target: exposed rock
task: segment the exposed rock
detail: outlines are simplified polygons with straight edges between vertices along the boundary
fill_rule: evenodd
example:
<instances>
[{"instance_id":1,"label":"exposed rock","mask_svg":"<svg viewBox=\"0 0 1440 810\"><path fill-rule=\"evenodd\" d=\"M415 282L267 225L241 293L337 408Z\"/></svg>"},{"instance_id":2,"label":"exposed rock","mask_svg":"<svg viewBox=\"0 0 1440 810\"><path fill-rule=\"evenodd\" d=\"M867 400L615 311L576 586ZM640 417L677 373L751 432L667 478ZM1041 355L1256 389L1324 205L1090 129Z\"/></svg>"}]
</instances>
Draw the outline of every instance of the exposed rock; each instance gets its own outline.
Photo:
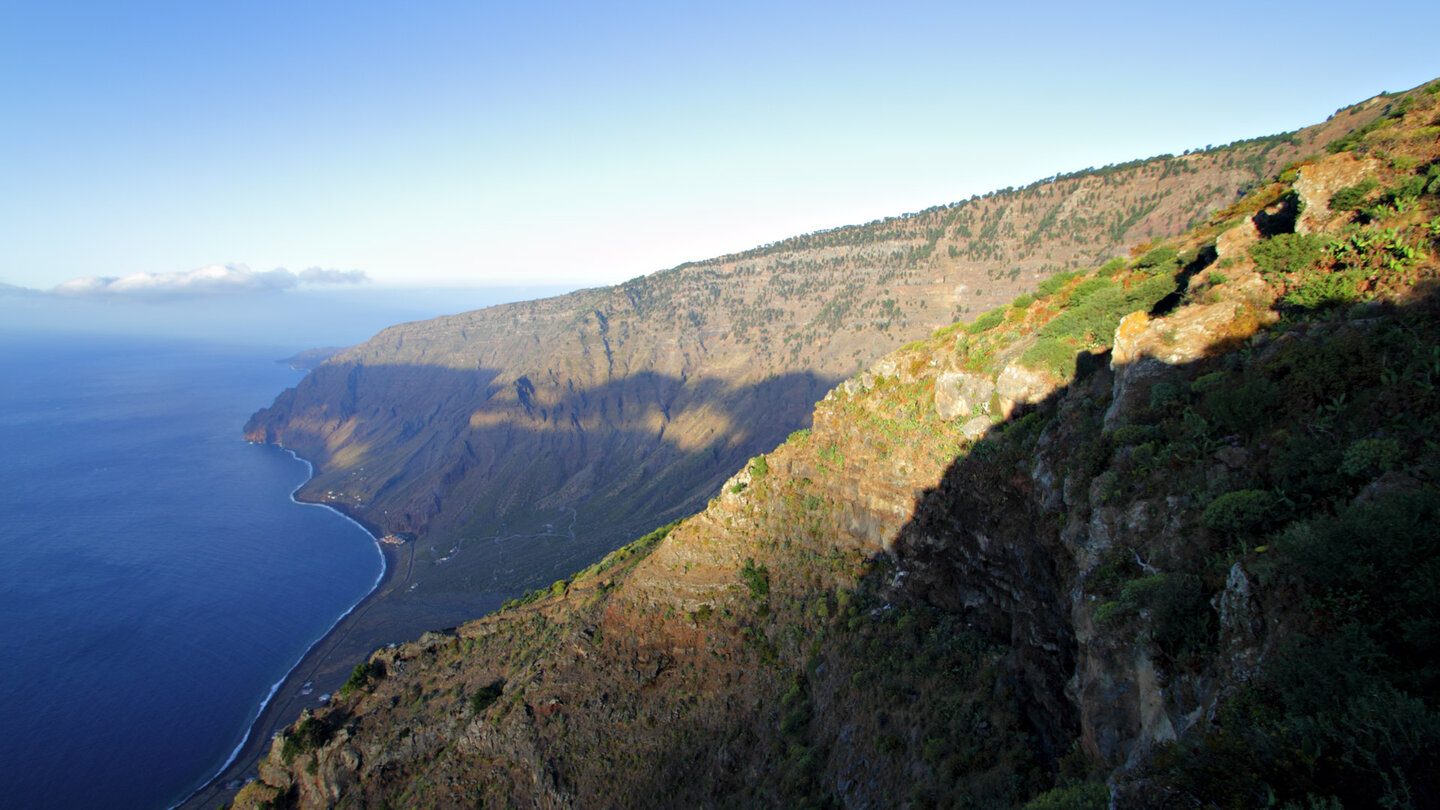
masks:
<instances>
[{"instance_id":1,"label":"exposed rock","mask_svg":"<svg viewBox=\"0 0 1440 810\"><path fill-rule=\"evenodd\" d=\"M1112 404L1105 416L1105 430L1112 430L1123 422L1126 414L1148 406L1151 388L1175 366L1201 359L1221 339L1234 332L1236 305L1229 301L1208 305L1195 305L1184 307L1167 317L1151 318L1143 310L1131 313L1121 320L1115 334L1110 365L1115 374ZM1238 324L1239 328L1253 329L1254 325Z\"/></svg>"},{"instance_id":2,"label":"exposed rock","mask_svg":"<svg viewBox=\"0 0 1440 810\"><path fill-rule=\"evenodd\" d=\"M967 421L962 427L962 433L966 439L973 441L982 437L989 431L993 424L992 420L986 416L977 416Z\"/></svg>"},{"instance_id":3,"label":"exposed rock","mask_svg":"<svg viewBox=\"0 0 1440 810\"><path fill-rule=\"evenodd\" d=\"M1252 218L1246 218L1239 224L1221 233L1216 242L1217 261L1232 258L1247 258L1249 247L1260 239L1260 233Z\"/></svg>"},{"instance_id":4,"label":"exposed rock","mask_svg":"<svg viewBox=\"0 0 1440 810\"><path fill-rule=\"evenodd\" d=\"M1220 628L1220 648L1232 671L1242 680L1248 680L1256 672L1261 655L1264 621L1253 592L1252 583L1240 563L1236 562L1229 571L1224 591L1215 597L1213 604L1219 614Z\"/></svg>"},{"instance_id":5,"label":"exposed rock","mask_svg":"<svg viewBox=\"0 0 1440 810\"><path fill-rule=\"evenodd\" d=\"M1244 447L1224 447L1217 451L1213 456L1231 470L1242 470L1250 463L1250 454Z\"/></svg>"},{"instance_id":6,"label":"exposed rock","mask_svg":"<svg viewBox=\"0 0 1440 810\"><path fill-rule=\"evenodd\" d=\"M1422 485L1421 481L1409 472L1402 470L1391 470L1386 472L1373 482L1365 487L1355 498L1352 503L1357 506L1370 502L1384 495L1397 492L1419 489Z\"/></svg>"},{"instance_id":7,"label":"exposed rock","mask_svg":"<svg viewBox=\"0 0 1440 810\"><path fill-rule=\"evenodd\" d=\"M1008 418L1017 404L1030 404L1039 402L1055 391L1059 384L1045 372L1030 369L1017 363L1012 363L1003 369L995 383L995 391L999 396L1003 416Z\"/></svg>"},{"instance_id":8,"label":"exposed rock","mask_svg":"<svg viewBox=\"0 0 1440 810\"><path fill-rule=\"evenodd\" d=\"M941 420L946 421L968 417L975 411L988 412L989 401L995 390L995 383L987 376L961 372L944 372L937 377L935 383L935 403L937 414Z\"/></svg>"},{"instance_id":9,"label":"exposed rock","mask_svg":"<svg viewBox=\"0 0 1440 810\"><path fill-rule=\"evenodd\" d=\"M893 356L886 356L877 361L871 366L870 371L876 378L895 378L900 377L899 366Z\"/></svg>"},{"instance_id":10,"label":"exposed rock","mask_svg":"<svg viewBox=\"0 0 1440 810\"><path fill-rule=\"evenodd\" d=\"M1301 211L1296 223L1296 232L1304 234L1322 232L1334 223L1348 218L1330 210L1329 203L1335 192L1347 186L1354 185L1370 174L1380 165L1380 161L1372 158L1358 158L1348 151L1327 157L1316 163L1301 167L1293 188L1301 200Z\"/></svg>"},{"instance_id":11,"label":"exposed rock","mask_svg":"<svg viewBox=\"0 0 1440 810\"><path fill-rule=\"evenodd\" d=\"M1125 316L1118 325L1112 345L1111 364L1112 370L1134 363L1142 354L1141 339L1145 334L1150 319L1144 311L1137 311Z\"/></svg>"}]
</instances>

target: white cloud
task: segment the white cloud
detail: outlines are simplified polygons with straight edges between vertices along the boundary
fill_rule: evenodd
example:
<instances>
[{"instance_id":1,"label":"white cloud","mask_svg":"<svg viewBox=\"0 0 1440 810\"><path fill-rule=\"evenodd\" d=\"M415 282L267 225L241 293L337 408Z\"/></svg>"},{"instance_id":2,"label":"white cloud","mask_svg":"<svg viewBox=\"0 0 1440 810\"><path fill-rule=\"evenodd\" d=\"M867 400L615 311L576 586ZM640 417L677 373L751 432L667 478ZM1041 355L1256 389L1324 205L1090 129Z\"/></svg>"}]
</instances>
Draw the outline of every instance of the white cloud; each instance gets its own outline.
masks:
<instances>
[{"instance_id":1,"label":"white cloud","mask_svg":"<svg viewBox=\"0 0 1440 810\"><path fill-rule=\"evenodd\" d=\"M254 271L242 264L212 265L185 272L169 273L137 273L121 277L106 277L96 276L71 280L61 284L54 289L55 294L70 296L115 296L160 297L270 292L292 288L305 284L352 284L368 281L366 274L360 270L344 271L314 267L295 273L283 268L261 272Z\"/></svg>"},{"instance_id":2,"label":"white cloud","mask_svg":"<svg viewBox=\"0 0 1440 810\"><path fill-rule=\"evenodd\" d=\"M332 269L326 269L318 267L311 267L301 271L298 275L299 280L304 283L326 284L333 283L358 283L368 280L364 271L357 270L343 271Z\"/></svg>"}]
</instances>

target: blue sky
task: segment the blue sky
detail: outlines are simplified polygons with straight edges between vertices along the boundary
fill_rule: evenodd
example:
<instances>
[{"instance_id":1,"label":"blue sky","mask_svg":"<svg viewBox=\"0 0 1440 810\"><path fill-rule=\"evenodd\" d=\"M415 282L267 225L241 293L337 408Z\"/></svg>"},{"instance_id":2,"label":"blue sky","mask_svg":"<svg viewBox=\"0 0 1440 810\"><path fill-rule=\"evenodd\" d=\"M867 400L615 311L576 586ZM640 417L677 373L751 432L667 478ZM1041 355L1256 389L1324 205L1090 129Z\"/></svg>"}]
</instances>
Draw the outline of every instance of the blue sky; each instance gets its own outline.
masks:
<instances>
[{"instance_id":1,"label":"blue sky","mask_svg":"<svg viewBox=\"0 0 1440 810\"><path fill-rule=\"evenodd\" d=\"M1432 2L1130 4L728 3L87 3L10 1L0 9L0 282L48 290L76 278L178 274L224 265L262 272L361 271L375 285L604 284L800 233L921 209L1061 172L1297 128L1381 91L1405 89L1440 76L1434 41L1440 6Z\"/></svg>"}]
</instances>

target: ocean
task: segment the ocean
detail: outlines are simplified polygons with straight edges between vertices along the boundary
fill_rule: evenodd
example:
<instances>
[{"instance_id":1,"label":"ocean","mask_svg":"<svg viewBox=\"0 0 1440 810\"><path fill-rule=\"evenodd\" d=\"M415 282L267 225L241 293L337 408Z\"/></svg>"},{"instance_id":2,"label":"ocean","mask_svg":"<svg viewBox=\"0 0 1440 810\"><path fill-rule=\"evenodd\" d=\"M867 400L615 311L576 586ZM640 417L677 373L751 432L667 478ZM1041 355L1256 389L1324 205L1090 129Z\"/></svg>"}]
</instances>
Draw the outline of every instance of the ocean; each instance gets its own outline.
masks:
<instances>
[{"instance_id":1,"label":"ocean","mask_svg":"<svg viewBox=\"0 0 1440 810\"><path fill-rule=\"evenodd\" d=\"M372 590L384 563L373 539L356 524L327 508L295 503L289 495L308 477L308 466L277 447L250 445L240 436L246 418L304 375L276 361L309 347L356 344L389 324L563 292L566 288L527 287L454 290L380 290L142 301L66 299L47 294L0 295L0 637L0 693L7 697L0 718L0 806L32 809L101 807L164 810L188 797L232 757L273 688L341 616Z\"/></svg>"},{"instance_id":2,"label":"ocean","mask_svg":"<svg viewBox=\"0 0 1440 810\"><path fill-rule=\"evenodd\" d=\"M142 338L6 337L0 349L0 450L0 647L6 660L0 678L7 707L0 722L0 763L7 806L33 808L166 808L182 800L224 764L240 743L271 689L338 618L372 589L384 564L375 543L363 529L329 509L293 503L288 494L307 478L307 465L277 448L247 444L240 436L245 418L302 375L276 362L275 350Z\"/></svg>"}]
</instances>

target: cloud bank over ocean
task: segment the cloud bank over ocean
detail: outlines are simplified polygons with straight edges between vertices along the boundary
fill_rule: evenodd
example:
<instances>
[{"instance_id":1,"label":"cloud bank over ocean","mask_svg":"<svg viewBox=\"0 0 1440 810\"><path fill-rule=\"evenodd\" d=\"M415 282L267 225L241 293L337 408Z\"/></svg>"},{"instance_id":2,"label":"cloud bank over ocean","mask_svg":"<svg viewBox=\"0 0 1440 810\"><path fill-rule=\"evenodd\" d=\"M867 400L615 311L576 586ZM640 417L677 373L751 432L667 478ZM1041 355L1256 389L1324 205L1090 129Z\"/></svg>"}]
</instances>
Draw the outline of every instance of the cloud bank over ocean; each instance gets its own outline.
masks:
<instances>
[{"instance_id":1,"label":"cloud bank over ocean","mask_svg":"<svg viewBox=\"0 0 1440 810\"><path fill-rule=\"evenodd\" d=\"M139 273L118 277L94 276L66 281L52 290L59 295L75 297L167 297L262 293L285 290L307 285L320 286L358 284L369 280L364 271L358 270L345 271L315 267L308 268L296 273L283 268L266 271L255 271L242 264L208 266L185 272L167 273Z\"/></svg>"}]
</instances>

